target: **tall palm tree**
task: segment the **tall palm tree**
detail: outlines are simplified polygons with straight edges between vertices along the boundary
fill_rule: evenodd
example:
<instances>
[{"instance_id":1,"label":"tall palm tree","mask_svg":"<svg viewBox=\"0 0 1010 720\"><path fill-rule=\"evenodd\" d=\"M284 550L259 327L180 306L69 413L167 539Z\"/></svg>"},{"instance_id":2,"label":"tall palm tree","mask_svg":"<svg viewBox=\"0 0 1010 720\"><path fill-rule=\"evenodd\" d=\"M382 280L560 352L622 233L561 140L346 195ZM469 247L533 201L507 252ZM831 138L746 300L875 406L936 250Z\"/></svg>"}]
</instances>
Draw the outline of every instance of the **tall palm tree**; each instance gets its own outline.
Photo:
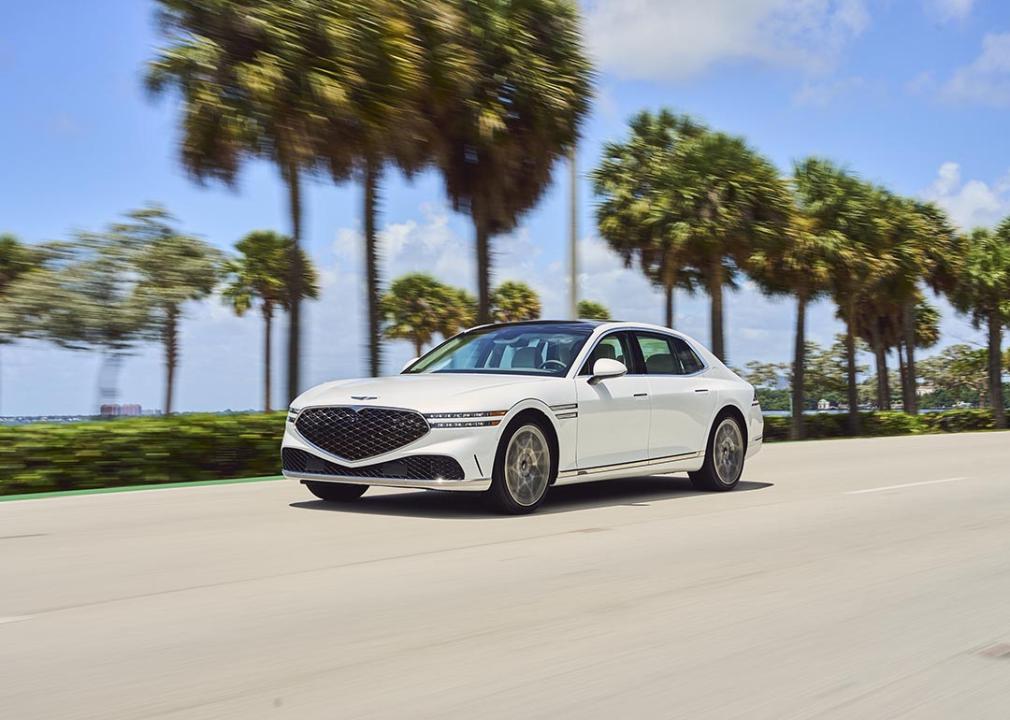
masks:
<instances>
[{"instance_id":1,"label":"tall palm tree","mask_svg":"<svg viewBox=\"0 0 1010 720\"><path fill-rule=\"evenodd\" d=\"M258 301L264 322L264 349L263 405L265 413L271 411L272 385L272 332L275 309L288 311L292 308L295 289L290 286L290 271L294 254L299 252L303 256L298 264L303 274L297 290L307 297L316 298L318 293L316 273L311 261L289 236L267 230L251 231L235 245L240 255L226 264L227 283L222 292L223 298L240 317Z\"/></svg>"},{"instance_id":2,"label":"tall palm tree","mask_svg":"<svg viewBox=\"0 0 1010 720\"><path fill-rule=\"evenodd\" d=\"M333 26L313 21L321 4L315 0L292 0L282 3L253 0L222 2L215 0L157 0L164 43L147 67L146 86L156 94L176 87L182 98L181 162L196 180L218 179L233 186L242 161L250 156L274 162L286 187L292 239L298 247L302 243L303 213L302 183L304 175L319 168L318 147L327 130L326 116L336 114L346 95L346 77L320 71L314 58ZM298 253L290 269L289 283L295 290L289 313L287 352L287 399L293 399L300 391L301 292L299 285L304 275Z\"/></svg>"},{"instance_id":3,"label":"tall palm tree","mask_svg":"<svg viewBox=\"0 0 1010 720\"><path fill-rule=\"evenodd\" d=\"M450 0L460 19L459 45L468 62L466 81L437 108L438 165L454 209L468 213L474 224L477 261L478 321L488 322L491 308L491 237L513 230L523 214L535 205L550 182L553 168L575 144L582 121L588 113L592 73L579 30L579 12L574 0L497 0L490 2Z\"/></svg>"},{"instance_id":4,"label":"tall palm tree","mask_svg":"<svg viewBox=\"0 0 1010 720\"><path fill-rule=\"evenodd\" d=\"M672 329L675 325L675 293L678 286L692 292L698 275L689 265L688 242L690 217L671 185L677 159L675 148L682 140L706 132L705 128L687 116L676 115L666 109L654 114L644 110L631 120L628 136L623 142L605 144L602 163L590 174L598 200L596 218L600 234L629 267L636 259L645 275L665 293L665 323Z\"/></svg>"},{"instance_id":5,"label":"tall palm tree","mask_svg":"<svg viewBox=\"0 0 1010 720\"><path fill-rule=\"evenodd\" d=\"M426 273L412 273L396 278L382 298L381 306L387 322L385 333L389 338L409 340L413 344L416 356L421 356L425 345L429 344L436 333L440 333L447 337L458 332L459 328L469 323L468 315L472 301L464 291L447 286Z\"/></svg>"},{"instance_id":6,"label":"tall palm tree","mask_svg":"<svg viewBox=\"0 0 1010 720\"><path fill-rule=\"evenodd\" d=\"M686 210L688 255L702 277L711 301L711 346L713 353L723 361L727 360L723 326L723 287L733 285L737 269L747 263L754 249L771 240L787 236L792 216L793 202L787 186L771 163L747 145L743 139L716 132L702 132L676 144L671 171L670 185L677 198L676 203Z\"/></svg>"},{"instance_id":7,"label":"tall palm tree","mask_svg":"<svg viewBox=\"0 0 1010 720\"><path fill-rule=\"evenodd\" d=\"M796 312L793 359L791 377L791 403L792 407L790 435L795 441L805 437L804 417L805 400L805 374L807 353L806 318L808 305L828 292L831 266L838 243L838 234L820 227L813 217L798 209L793 216L790 230L787 234L765 236L754 248L744 267L750 276L765 293L773 295L793 295L796 299Z\"/></svg>"},{"instance_id":8,"label":"tall palm tree","mask_svg":"<svg viewBox=\"0 0 1010 720\"><path fill-rule=\"evenodd\" d=\"M986 326L987 334L988 395L997 428L1007 428L1007 418L1002 389L1002 344L1003 328L1010 320L1010 217L1001 223L995 232L982 228L976 228L964 240L960 278L950 294L951 302L958 310L969 315L976 327Z\"/></svg>"},{"instance_id":9,"label":"tall palm tree","mask_svg":"<svg viewBox=\"0 0 1010 720\"><path fill-rule=\"evenodd\" d=\"M540 298L536 292L525 283L516 281L505 281L491 293L491 309L493 322L515 322L539 319L542 310Z\"/></svg>"},{"instance_id":10,"label":"tall palm tree","mask_svg":"<svg viewBox=\"0 0 1010 720\"><path fill-rule=\"evenodd\" d=\"M14 313L6 311L7 301L13 287L18 280L25 277L31 272L40 268L44 258L37 248L30 247L22 243L12 234L0 234L0 347L9 343L24 332Z\"/></svg>"},{"instance_id":11,"label":"tall palm tree","mask_svg":"<svg viewBox=\"0 0 1010 720\"><path fill-rule=\"evenodd\" d=\"M212 292L220 277L222 257L218 251L200 239L182 234L172 226L173 218L160 208L151 207L128 213L126 222L114 226L113 231L126 239L136 250L131 262L138 278L134 294L149 313L151 333L163 344L165 363L165 390L163 410L166 415L173 412L175 376L179 361L179 326L183 316L184 305L188 302L203 299Z\"/></svg>"}]
</instances>

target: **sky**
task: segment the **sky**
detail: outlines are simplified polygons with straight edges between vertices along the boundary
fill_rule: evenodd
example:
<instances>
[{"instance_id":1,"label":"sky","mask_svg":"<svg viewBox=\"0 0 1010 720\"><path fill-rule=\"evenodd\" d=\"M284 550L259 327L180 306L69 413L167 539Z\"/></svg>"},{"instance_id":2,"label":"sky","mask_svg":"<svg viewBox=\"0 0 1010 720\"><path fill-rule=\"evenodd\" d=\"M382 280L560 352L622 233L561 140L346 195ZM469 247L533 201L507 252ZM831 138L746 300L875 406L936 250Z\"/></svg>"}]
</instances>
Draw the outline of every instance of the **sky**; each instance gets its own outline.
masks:
<instances>
[{"instance_id":1,"label":"sky","mask_svg":"<svg viewBox=\"0 0 1010 720\"><path fill-rule=\"evenodd\" d=\"M596 94L578 151L580 297L604 302L618 318L662 323L663 296L611 252L595 233L592 192L584 174L599 161L603 143L623 137L628 119L639 110L666 107L693 115L717 129L744 136L785 173L796 159L813 154L832 158L864 177L900 193L938 201L959 226L992 225L1010 213L1010 6L1002 0L609 0L582 0L586 45L598 68ZM177 97L150 98L142 86L143 67L159 43L154 3L148 0L50 1L0 4L0 183L0 229L29 243L68 238L76 230L99 230L129 210L154 201L168 208L187 230L226 250L253 228L288 229L284 190L275 167L255 161L245 165L235 188L193 183L179 166ZM321 177L307 187L305 246L321 272L321 298L306 308L304 369L305 385L366 373L361 191L354 183L336 185ZM409 182L390 170L382 186L381 244L385 279L419 269L472 291L476 285L471 225L447 205L439 177L429 171ZM178 410L254 409L260 401L262 324L256 313L238 318L217 298L186 307L177 388ZM33 341L0 348L0 415L88 413L95 409L98 360L94 353L62 350ZM568 168L560 164L551 187L513 233L494 240L494 280L523 279L542 295L545 317L564 317L567 302ZM767 299L746 283L726 299L728 362L789 361L795 312L789 299ZM127 359L120 374L120 401L159 408L164 377L160 348L148 344ZM677 328L708 342L708 300L678 296ZM941 300L943 343L982 343L983 336ZM828 301L813 306L807 325L811 339L826 345L841 328ZM413 355L407 341L386 344L385 372L395 373ZM280 369L282 326L274 356ZM279 373L275 403L284 406Z\"/></svg>"}]
</instances>

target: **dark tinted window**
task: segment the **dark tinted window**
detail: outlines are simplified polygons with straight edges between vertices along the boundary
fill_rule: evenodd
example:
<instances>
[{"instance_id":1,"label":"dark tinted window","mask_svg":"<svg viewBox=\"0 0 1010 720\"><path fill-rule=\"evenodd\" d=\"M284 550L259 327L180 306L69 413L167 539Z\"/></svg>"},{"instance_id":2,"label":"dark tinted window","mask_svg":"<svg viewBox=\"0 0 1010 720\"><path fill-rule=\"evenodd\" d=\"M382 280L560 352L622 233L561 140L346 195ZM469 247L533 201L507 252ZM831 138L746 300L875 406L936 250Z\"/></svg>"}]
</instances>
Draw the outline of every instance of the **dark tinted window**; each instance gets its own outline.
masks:
<instances>
[{"instance_id":1,"label":"dark tinted window","mask_svg":"<svg viewBox=\"0 0 1010 720\"><path fill-rule=\"evenodd\" d=\"M683 339L673 337L671 340L675 353L684 374L692 374L700 371L704 369L704 364L698 356Z\"/></svg>"},{"instance_id":2,"label":"dark tinted window","mask_svg":"<svg viewBox=\"0 0 1010 720\"><path fill-rule=\"evenodd\" d=\"M606 336L597 343L582 369L580 375L591 375L593 366L596 360L605 358L617 360L629 368L629 372L633 371L630 354L625 333L614 333Z\"/></svg>"},{"instance_id":3,"label":"dark tinted window","mask_svg":"<svg viewBox=\"0 0 1010 720\"><path fill-rule=\"evenodd\" d=\"M646 374L683 374L679 358L670 342L671 338L665 336L635 333L636 342L640 351Z\"/></svg>"}]
</instances>

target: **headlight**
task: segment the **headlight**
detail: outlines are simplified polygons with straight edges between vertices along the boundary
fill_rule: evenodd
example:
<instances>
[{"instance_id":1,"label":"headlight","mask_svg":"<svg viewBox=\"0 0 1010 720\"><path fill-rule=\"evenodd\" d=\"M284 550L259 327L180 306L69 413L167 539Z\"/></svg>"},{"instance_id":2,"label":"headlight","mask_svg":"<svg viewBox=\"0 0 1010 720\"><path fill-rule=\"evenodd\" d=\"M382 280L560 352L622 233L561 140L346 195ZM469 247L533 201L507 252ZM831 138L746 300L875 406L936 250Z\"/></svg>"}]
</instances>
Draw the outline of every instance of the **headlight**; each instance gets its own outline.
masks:
<instances>
[{"instance_id":1,"label":"headlight","mask_svg":"<svg viewBox=\"0 0 1010 720\"><path fill-rule=\"evenodd\" d=\"M449 412L439 413L429 413L424 415L431 428L456 428L497 426L501 423L501 418L507 414L508 410L498 410L494 411Z\"/></svg>"}]
</instances>

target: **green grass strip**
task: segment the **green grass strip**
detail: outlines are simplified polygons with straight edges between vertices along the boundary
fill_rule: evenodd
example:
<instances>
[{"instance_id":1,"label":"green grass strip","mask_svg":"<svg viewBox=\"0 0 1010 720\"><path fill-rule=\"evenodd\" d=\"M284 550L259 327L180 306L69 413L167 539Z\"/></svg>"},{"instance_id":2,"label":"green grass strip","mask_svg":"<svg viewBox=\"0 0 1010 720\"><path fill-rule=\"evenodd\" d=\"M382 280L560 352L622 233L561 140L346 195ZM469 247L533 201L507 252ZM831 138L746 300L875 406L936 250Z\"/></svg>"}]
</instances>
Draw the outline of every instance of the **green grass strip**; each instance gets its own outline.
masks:
<instances>
[{"instance_id":1,"label":"green grass strip","mask_svg":"<svg viewBox=\"0 0 1010 720\"><path fill-rule=\"evenodd\" d=\"M127 492L143 490L179 488L188 487L222 485L270 481L283 479L281 475L267 476L167 483L156 483L140 485L120 486L57 491L51 491L6 495L0 495L0 502L31 499L36 499L71 496Z\"/></svg>"}]
</instances>

